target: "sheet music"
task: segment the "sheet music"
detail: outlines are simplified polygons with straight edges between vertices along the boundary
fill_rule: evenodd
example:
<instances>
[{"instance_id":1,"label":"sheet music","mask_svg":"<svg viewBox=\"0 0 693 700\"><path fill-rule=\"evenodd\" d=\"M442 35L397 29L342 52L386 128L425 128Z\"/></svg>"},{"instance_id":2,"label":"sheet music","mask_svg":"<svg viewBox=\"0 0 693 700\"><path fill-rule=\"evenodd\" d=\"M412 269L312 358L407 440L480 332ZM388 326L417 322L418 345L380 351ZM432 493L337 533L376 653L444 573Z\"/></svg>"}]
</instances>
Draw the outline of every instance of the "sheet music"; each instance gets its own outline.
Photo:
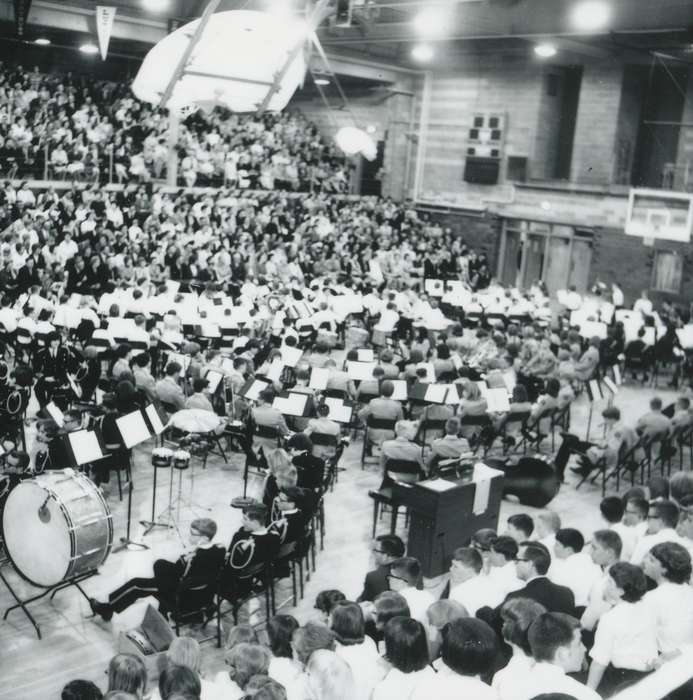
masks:
<instances>
[{"instance_id":1,"label":"sheet music","mask_svg":"<svg viewBox=\"0 0 693 700\"><path fill-rule=\"evenodd\" d=\"M353 405L343 402L341 399L332 397L325 397L324 402L329 408L328 419L341 423L350 423L353 415Z\"/></svg>"},{"instance_id":2,"label":"sheet music","mask_svg":"<svg viewBox=\"0 0 693 700\"><path fill-rule=\"evenodd\" d=\"M289 393L288 397L277 396L273 402L273 407L277 408L283 415L298 416L303 416L308 398L309 395L297 393Z\"/></svg>"},{"instance_id":3,"label":"sheet music","mask_svg":"<svg viewBox=\"0 0 693 700\"><path fill-rule=\"evenodd\" d=\"M432 362L423 362L416 365L416 370L423 368L426 370L426 377L420 380L422 381L431 383L435 382L435 370Z\"/></svg>"},{"instance_id":4,"label":"sheet music","mask_svg":"<svg viewBox=\"0 0 693 700\"><path fill-rule=\"evenodd\" d=\"M311 388L320 391L324 391L327 387L330 374L330 370L326 368L312 368L309 386Z\"/></svg>"},{"instance_id":5,"label":"sheet music","mask_svg":"<svg viewBox=\"0 0 693 700\"><path fill-rule=\"evenodd\" d=\"M375 358L373 349L369 348L361 348L357 350L357 358L359 362L374 362Z\"/></svg>"},{"instance_id":6,"label":"sheet music","mask_svg":"<svg viewBox=\"0 0 693 700\"><path fill-rule=\"evenodd\" d=\"M594 379L588 382L589 389L592 396L592 400L599 400L603 398L600 386L598 380Z\"/></svg>"},{"instance_id":7,"label":"sheet music","mask_svg":"<svg viewBox=\"0 0 693 700\"><path fill-rule=\"evenodd\" d=\"M429 384L426 391L424 400L428 402L443 404L445 401L448 390L448 385L442 384Z\"/></svg>"},{"instance_id":8,"label":"sheet music","mask_svg":"<svg viewBox=\"0 0 693 700\"><path fill-rule=\"evenodd\" d=\"M58 426L60 428L64 428L64 415L61 409L52 401L45 406L46 411Z\"/></svg>"},{"instance_id":9,"label":"sheet music","mask_svg":"<svg viewBox=\"0 0 693 700\"><path fill-rule=\"evenodd\" d=\"M406 401L408 398L408 391L407 384L406 380L391 380L394 387L394 391L391 398L397 401Z\"/></svg>"},{"instance_id":10,"label":"sheet music","mask_svg":"<svg viewBox=\"0 0 693 700\"><path fill-rule=\"evenodd\" d=\"M442 297L444 293L445 289L443 280L439 279L425 279L425 291L431 296L438 297Z\"/></svg>"},{"instance_id":11,"label":"sheet music","mask_svg":"<svg viewBox=\"0 0 693 700\"><path fill-rule=\"evenodd\" d=\"M248 388L244 395L247 398L251 400L258 400L260 393L266 389L271 384L262 380L256 379Z\"/></svg>"},{"instance_id":12,"label":"sheet music","mask_svg":"<svg viewBox=\"0 0 693 700\"><path fill-rule=\"evenodd\" d=\"M476 486L473 507L473 514L478 515L485 513L488 507L490 492L491 480L496 477L501 476L505 476L503 472L489 467L481 462L474 464L473 477L473 481Z\"/></svg>"},{"instance_id":13,"label":"sheet music","mask_svg":"<svg viewBox=\"0 0 693 700\"><path fill-rule=\"evenodd\" d=\"M579 332L582 337L589 338L595 336L601 339L607 338L607 327L606 323L587 321L580 322L580 330Z\"/></svg>"},{"instance_id":14,"label":"sheet music","mask_svg":"<svg viewBox=\"0 0 693 700\"><path fill-rule=\"evenodd\" d=\"M618 387L608 376L604 376L603 379L604 383L611 392L615 395L618 393Z\"/></svg>"},{"instance_id":15,"label":"sheet music","mask_svg":"<svg viewBox=\"0 0 693 700\"><path fill-rule=\"evenodd\" d=\"M68 439L77 465L81 465L103 459L104 457L97 435L94 431L83 430L79 430L67 434Z\"/></svg>"},{"instance_id":16,"label":"sheet music","mask_svg":"<svg viewBox=\"0 0 693 700\"><path fill-rule=\"evenodd\" d=\"M142 414L141 411L137 410L116 419L116 424L121 434L125 446L129 449L149 439L151 434Z\"/></svg>"},{"instance_id":17,"label":"sheet music","mask_svg":"<svg viewBox=\"0 0 693 700\"><path fill-rule=\"evenodd\" d=\"M275 382L280 382L282 373L284 368L284 363L280 360L279 361L275 360L270 365L266 373L267 378Z\"/></svg>"},{"instance_id":18,"label":"sheet music","mask_svg":"<svg viewBox=\"0 0 693 700\"><path fill-rule=\"evenodd\" d=\"M487 412L498 413L504 413L510 411L510 405L508 393L505 388L496 388L494 389L488 389L486 393L487 407Z\"/></svg>"},{"instance_id":19,"label":"sheet music","mask_svg":"<svg viewBox=\"0 0 693 700\"><path fill-rule=\"evenodd\" d=\"M614 380L617 386L620 386L622 383L622 378L619 365L614 365L612 368L614 376Z\"/></svg>"},{"instance_id":20,"label":"sheet music","mask_svg":"<svg viewBox=\"0 0 693 700\"><path fill-rule=\"evenodd\" d=\"M280 350L283 363L287 366L293 368L299 363L302 357L303 353L302 349L283 345Z\"/></svg>"},{"instance_id":21,"label":"sheet music","mask_svg":"<svg viewBox=\"0 0 693 700\"><path fill-rule=\"evenodd\" d=\"M419 485L431 490L438 492L443 492L452 489L457 485L455 483L444 479L438 478L434 479L426 480L419 482Z\"/></svg>"},{"instance_id":22,"label":"sheet music","mask_svg":"<svg viewBox=\"0 0 693 700\"><path fill-rule=\"evenodd\" d=\"M154 405L150 404L145 408L145 412L147 416L156 435L160 435L165 429L165 427L160 418L159 414Z\"/></svg>"},{"instance_id":23,"label":"sheet music","mask_svg":"<svg viewBox=\"0 0 693 700\"><path fill-rule=\"evenodd\" d=\"M374 362L370 363L354 361L349 361L347 367L347 371L350 379L359 380L368 380L373 379L373 371L377 365Z\"/></svg>"},{"instance_id":24,"label":"sheet music","mask_svg":"<svg viewBox=\"0 0 693 700\"><path fill-rule=\"evenodd\" d=\"M209 391L213 394L216 392L221 382L223 381L224 377L223 373L219 372L215 370L208 370L205 375L205 379L209 382Z\"/></svg>"}]
</instances>

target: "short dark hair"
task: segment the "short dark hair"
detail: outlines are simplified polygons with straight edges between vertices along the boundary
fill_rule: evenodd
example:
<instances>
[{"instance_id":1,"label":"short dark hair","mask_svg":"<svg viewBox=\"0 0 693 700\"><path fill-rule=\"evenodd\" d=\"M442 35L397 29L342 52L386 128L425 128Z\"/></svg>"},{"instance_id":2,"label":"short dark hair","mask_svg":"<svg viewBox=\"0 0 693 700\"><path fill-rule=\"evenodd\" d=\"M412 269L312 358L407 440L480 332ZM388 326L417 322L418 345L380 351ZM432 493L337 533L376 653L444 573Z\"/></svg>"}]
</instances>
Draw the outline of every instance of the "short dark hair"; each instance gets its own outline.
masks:
<instances>
[{"instance_id":1,"label":"short dark hair","mask_svg":"<svg viewBox=\"0 0 693 700\"><path fill-rule=\"evenodd\" d=\"M508 524L521 531L528 538L531 536L534 530L534 523L532 518L528 515L524 513L512 515L507 520Z\"/></svg>"},{"instance_id":2,"label":"short dark hair","mask_svg":"<svg viewBox=\"0 0 693 700\"><path fill-rule=\"evenodd\" d=\"M429 652L427 636L425 629L419 621L406 617L398 616L391 619L385 626L384 637L387 661L394 667L405 674L425 669L429 662Z\"/></svg>"},{"instance_id":3,"label":"short dark hair","mask_svg":"<svg viewBox=\"0 0 693 700\"><path fill-rule=\"evenodd\" d=\"M375 538L379 544L379 548L381 551L389 556L399 558L404 556L405 552L405 546L402 540L398 535L386 534L385 535L381 535Z\"/></svg>"},{"instance_id":4,"label":"short dark hair","mask_svg":"<svg viewBox=\"0 0 693 700\"><path fill-rule=\"evenodd\" d=\"M173 361L168 363L165 369L165 375L170 376L178 375L182 370L182 366L177 362Z\"/></svg>"},{"instance_id":5,"label":"short dark hair","mask_svg":"<svg viewBox=\"0 0 693 700\"><path fill-rule=\"evenodd\" d=\"M460 618L449 623L442 629L442 640L441 655L444 663L451 669L461 675L474 676L487 673L493 664L498 650L498 645L495 632L488 624L475 618Z\"/></svg>"},{"instance_id":6,"label":"short dark hair","mask_svg":"<svg viewBox=\"0 0 693 700\"><path fill-rule=\"evenodd\" d=\"M315 604L315 608L328 615L340 601L347 600L344 593L336 589L329 589L320 591L316 597Z\"/></svg>"},{"instance_id":7,"label":"short dark hair","mask_svg":"<svg viewBox=\"0 0 693 700\"><path fill-rule=\"evenodd\" d=\"M413 557L400 557L392 562L390 566L391 571L396 571L402 574L408 581L411 585L415 585L418 581L421 575L421 566L419 560Z\"/></svg>"},{"instance_id":8,"label":"short dark hair","mask_svg":"<svg viewBox=\"0 0 693 700\"><path fill-rule=\"evenodd\" d=\"M490 551L491 546L497 535L496 531L490 528L481 528L473 533L470 543L470 546L474 548L478 551Z\"/></svg>"},{"instance_id":9,"label":"short dark hair","mask_svg":"<svg viewBox=\"0 0 693 700\"><path fill-rule=\"evenodd\" d=\"M193 391L196 393L202 392L206 388L209 386L209 381L205 378L199 378L193 379Z\"/></svg>"},{"instance_id":10,"label":"short dark hair","mask_svg":"<svg viewBox=\"0 0 693 700\"><path fill-rule=\"evenodd\" d=\"M374 601L375 611L375 620L381 627L395 617L410 617L411 613L406 599L399 593L392 591L384 591L377 596Z\"/></svg>"},{"instance_id":11,"label":"short dark hair","mask_svg":"<svg viewBox=\"0 0 693 700\"><path fill-rule=\"evenodd\" d=\"M383 397L391 397L394 392L394 386L393 382L389 380L382 381L380 388L380 392ZM378 368L376 367L374 370L374 376L375 372Z\"/></svg>"},{"instance_id":12,"label":"short dark hair","mask_svg":"<svg viewBox=\"0 0 693 700\"><path fill-rule=\"evenodd\" d=\"M537 573L542 576L546 574L551 564L551 555L547 547L539 542L531 541L525 541L519 545L525 548L525 554L524 558L532 563Z\"/></svg>"},{"instance_id":13,"label":"short dark hair","mask_svg":"<svg viewBox=\"0 0 693 700\"><path fill-rule=\"evenodd\" d=\"M66 684L63 689L61 695L61 700L101 700L103 697L103 692L92 682L87 680L77 679Z\"/></svg>"},{"instance_id":14,"label":"short dark hair","mask_svg":"<svg viewBox=\"0 0 693 700\"><path fill-rule=\"evenodd\" d=\"M602 499L600 503L600 512L608 523L615 524L620 522L624 514L625 506L621 498L614 496L610 496Z\"/></svg>"},{"instance_id":15,"label":"short dark hair","mask_svg":"<svg viewBox=\"0 0 693 700\"><path fill-rule=\"evenodd\" d=\"M275 615L267 621L267 631L270 649L275 657L292 658L291 640L294 632L300 626L297 620L291 615Z\"/></svg>"},{"instance_id":16,"label":"short dark hair","mask_svg":"<svg viewBox=\"0 0 693 700\"><path fill-rule=\"evenodd\" d=\"M133 363L140 367L146 367L149 363L151 359L149 352L144 351L133 357Z\"/></svg>"},{"instance_id":17,"label":"short dark hair","mask_svg":"<svg viewBox=\"0 0 693 700\"><path fill-rule=\"evenodd\" d=\"M609 575L614 581L617 586L623 590L622 600L633 603L639 601L647 591L647 580L645 574L639 566L624 562L617 562L609 568Z\"/></svg>"},{"instance_id":18,"label":"short dark hair","mask_svg":"<svg viewBox=\"0 0 693 700\"><path fill-rule=\"evenodd\" d=\"M664 569L664 577L669 581L673 583L687 583L690 579L692 571L691 557L687 549L678 543L668 542L664 542L655 545L650 549L649 554L655 558L661 564Z\"/></svg>"},{"instance_id":19,"label":"short dark hair","mask_svg":"<svg viewBox=\"0 0 693 700\"><path fill-rule=\"evenodd\" d=\"M496 537L491 544L491 550L496 553L501 554L505 557L506 561L513 561L517 556L519 548L518 543L511 537L506 535L502 535Z\"/></svg>"},{"instance_id":20,"label":"short dark hair","mask_svg":"<svg viewBox=\"0 0 693 700\"><path fill-rule=\"evenodd\" d=\"M453 561L457 561L464 565L465 567L473 569L478 574L481 570L483 566L483 561L480 553L475 549L471 547L463 547L455 550L452 557Z\"/></svg>"},{"instance_id":21,"label":"short dark hair","mask_svg":"<svg viewBox=\"0 0 693 700\"><path fill-rule=\"evenodd\" d=\"M185 666L174 665L174 666L164 668L159 678L159 690L162 700L169 700L170 697L176 694L180 694L186 696L199 697L201 692L201 683L198 674Z\"/></svg>"},{"instance_id":22,"label":"short dark hair","mask_svg":"<svg viewBox=\"0 0 693 700\"><path fill-rule=\"evenodd\" d=\"M652 477L647 484L648 487L650 500L654 501L658 499L668 499L670 495L670 489L669 480L663 476L658 475Z\"/></svg>"},{"instance_id":23,"label":"short dark hair","mask_svg":"<svg viewBox=\"0 0 693 700\"><path fill-rule=\"evenodd\" d=\"M529 644L533 658L537 661L543 661L552 662L559 648L567 646L573 642L574 630L579 628L579 622L572 616L561 613L548 612L539 616L528 628L527 635Z\"/></svg>"},{"instance_id":24,"label":"short dark hair","mask_svg":"<svg viewBox=\"0 0 693 700\"><path fill-rule=\"evenodd\" d=\"M571 528L562 528L557 531L555 535L556 541L562 545L571 549L576 553L581 552L584 546L584 537L577 529Z\"/></svg>"},{"instance_id":25,"label":"short dark hair","mask_svg":"<svg viewBox=\"0 0 693 700\"><path fill-rule=\"evenodd\" d=\"M643 519L647 517L649 510L650 505L648 501L644 498L635 496L627 499L625 504L624 513L630 503L639 513Z\"/></svg>"},{"instance_id":26,"label":"short dark hair","mask_svg":"<svg viewBox=\"0 0 693 700\"><path fill-rule=\"evenodd\" d=\"M243 507L243 512L248 519L266 524L268 519L269 511L268 507L261 503L253 503Z\"/></svg>"},{"instance_id":27,"label":"short dark hair","mask_svg":"<svg viewBox=\"0 0 693 700\"><path fill-rule=\"evenodd\" d=\"M650 400L650 408L654 411L658 411L662 409L662 399L656 396Z\"/></svg>"},{"instance_id":28,"label":"short dark hair","mask_svg":"<svg viewBox=\"0 0 693 700\"><path fill-rule=\"evenodd\" d=\"M614 553L617 559L621 556L623 546L622 539L618 533L613 530L607 529L602 529L594 532L592 537L593 541L597 541L601 545Z\"/></svg>"},{"instance_id":29,"label":"short dark hair","mask_svg":"<svg viewBox=\"0 0 693 700\"><path fill-rule=\"evenodd\" d=\"M357 603L346 601L338 601L331 612L331 628L338 642L345 646L359 644L364 641L365 631L365 622L362 609Z\"/></svg>"},{"instance_id":30,"label":"short dark hair","mask_svg":"<svg viewBox=\"0 0 693 700\"><path fill-rule=\"evenodd\" d=\"M532 622L547 611L543 605L531 599L519 597L508 600L503 604L500 613L503 622L502 629L502 635L505 640L521 648L527 655L531 654L527 636L527 631Z\"/></svg>"},{"instance_id":31,"label":"short dark hair","mask_svg":"<svg viewBox=\"0 0 693 700\"><path fill-rule=\"evenodd\" d=\"M287 447L290 449L294 449L300 451L312 452L313 444L308 435L302 432L298 432L291 436L287 442Z\"/></svg>"},{"instance_id":32,"label":"short dark hair","mask_svg":"<svg viewBox=\"0 0 693 700\"><path fill-rule=\"evenodd\" d=\"M665 500L654 503L654 508L656 516L661 520L666 527L670 528L674 528L677 526L679 517L679 509L676 503L668 500Z\"/></svg>"},{"instance_id":33,"label":"short dark hair","mask_svg":"<svg viewBox=\"0 0 693 700\"><path fill-rule=\"evenodd\" d=\"M609 406L602 411L602 418L609 419L617 421L621 419L621 414L619 408L614 406Z\"/></svg>"}]
</instances>

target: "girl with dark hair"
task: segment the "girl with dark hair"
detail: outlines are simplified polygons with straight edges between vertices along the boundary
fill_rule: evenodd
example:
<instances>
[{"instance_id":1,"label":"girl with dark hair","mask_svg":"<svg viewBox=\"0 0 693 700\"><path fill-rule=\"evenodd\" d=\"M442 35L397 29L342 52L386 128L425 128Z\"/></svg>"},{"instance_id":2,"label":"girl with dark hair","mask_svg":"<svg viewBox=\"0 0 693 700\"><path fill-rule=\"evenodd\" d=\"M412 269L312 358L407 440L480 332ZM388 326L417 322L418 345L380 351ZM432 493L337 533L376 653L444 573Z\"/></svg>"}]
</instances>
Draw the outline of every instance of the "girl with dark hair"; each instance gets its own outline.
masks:
<instances>
[{"instance_id":1,"label":"girl with dark hair","mask_svg":"<svg viewBox=\"0 0 693 700\"><path fill-rule=\"evenodd\" d=\"M386 658L392 667L385 677L375 688L371 700L388 700L392 698L408 698L425 678L429 664L428 645L426 631L421 623L411 618L399 616L391 619L385 627L385 638Z\"/></svg>"},{"instance_id":2,"label":"girl with dark hair","mask_svg":"<svg viewBox=\"0 0 693 700\"><path fill-rule=\"evenodd\" d=\"M300 665L294 660L291 642L293 634L299 627L297 620L292 615L276 615L267 622L267 631L270 649L273 655L269 665L267 675L285 687L288 695L293 698L295 694L292 690L300 680L302 670Z\"/></svg>"},{"instance_id":3,"label":"girl with dark hair","mask_svg":"<svg viewBox=\"0 0 693 700\"><path fill-rule=\"evenodd\" d=\"M658 656L657 633L657 622L654 611L642 599L647 590L646 576L640 567L624 562L618 562L610 567L604 594L605 601L614 607L601 615L596 631L594 644L590 652L592 660L586 685L606 697L624 683L638 680L651 671Z\"/></svg>"}]
</instances>

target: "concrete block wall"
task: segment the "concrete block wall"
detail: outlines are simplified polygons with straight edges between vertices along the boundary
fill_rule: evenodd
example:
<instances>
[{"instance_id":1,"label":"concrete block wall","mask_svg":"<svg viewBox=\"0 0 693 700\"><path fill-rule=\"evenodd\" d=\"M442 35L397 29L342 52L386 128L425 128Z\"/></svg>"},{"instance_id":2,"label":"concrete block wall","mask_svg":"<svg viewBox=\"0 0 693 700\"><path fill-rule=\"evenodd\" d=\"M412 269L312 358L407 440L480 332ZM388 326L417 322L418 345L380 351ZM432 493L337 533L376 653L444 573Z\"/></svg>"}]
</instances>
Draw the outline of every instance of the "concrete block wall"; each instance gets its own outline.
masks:
<instances>
[{"instance_id":1,"label":"concrete block wall","mask_svg":"<svg viewBox=\"0 0 693 700\"><path fill-rule=\"evenodd\" d=\"M606 185L612 183L619 107L621 100L621 89L623 81L624 67L612 62L601 62L584 66L581 84L571 170L571 181L581 184L593 184Z\"/></svg>"}]
</instances>

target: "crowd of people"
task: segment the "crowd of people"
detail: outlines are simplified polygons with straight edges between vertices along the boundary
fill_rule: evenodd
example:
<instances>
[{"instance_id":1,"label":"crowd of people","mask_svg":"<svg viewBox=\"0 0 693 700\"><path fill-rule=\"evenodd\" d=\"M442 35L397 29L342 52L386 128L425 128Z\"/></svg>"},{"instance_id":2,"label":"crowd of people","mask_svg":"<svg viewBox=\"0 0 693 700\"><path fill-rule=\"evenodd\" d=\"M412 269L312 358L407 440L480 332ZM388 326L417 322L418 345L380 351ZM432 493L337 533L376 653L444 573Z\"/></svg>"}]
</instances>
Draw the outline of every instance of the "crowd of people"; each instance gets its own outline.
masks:
<instances>
[{"instance_id":1,"label":"crowd of people","mask_svg":"<svg viewBox=\"0 0 693 700\"><path fill-rule=\"evenodd\" d=\"M165 178L171 144L177 152L179 183L186 186L229 186L252 190L257 189L343 193L349 190L350 169L336 147L323 139L316 128L297 111L257 116L236 115L221 109L182 115L178 138L175 144L169 143L169 113L137 100L126 83L99 81L84 75L47 74L18 65L0 65L0 175L13 178L42 179L46 169L50 179L91 182L144 183Z\"/></svg>"}]
</instances>

